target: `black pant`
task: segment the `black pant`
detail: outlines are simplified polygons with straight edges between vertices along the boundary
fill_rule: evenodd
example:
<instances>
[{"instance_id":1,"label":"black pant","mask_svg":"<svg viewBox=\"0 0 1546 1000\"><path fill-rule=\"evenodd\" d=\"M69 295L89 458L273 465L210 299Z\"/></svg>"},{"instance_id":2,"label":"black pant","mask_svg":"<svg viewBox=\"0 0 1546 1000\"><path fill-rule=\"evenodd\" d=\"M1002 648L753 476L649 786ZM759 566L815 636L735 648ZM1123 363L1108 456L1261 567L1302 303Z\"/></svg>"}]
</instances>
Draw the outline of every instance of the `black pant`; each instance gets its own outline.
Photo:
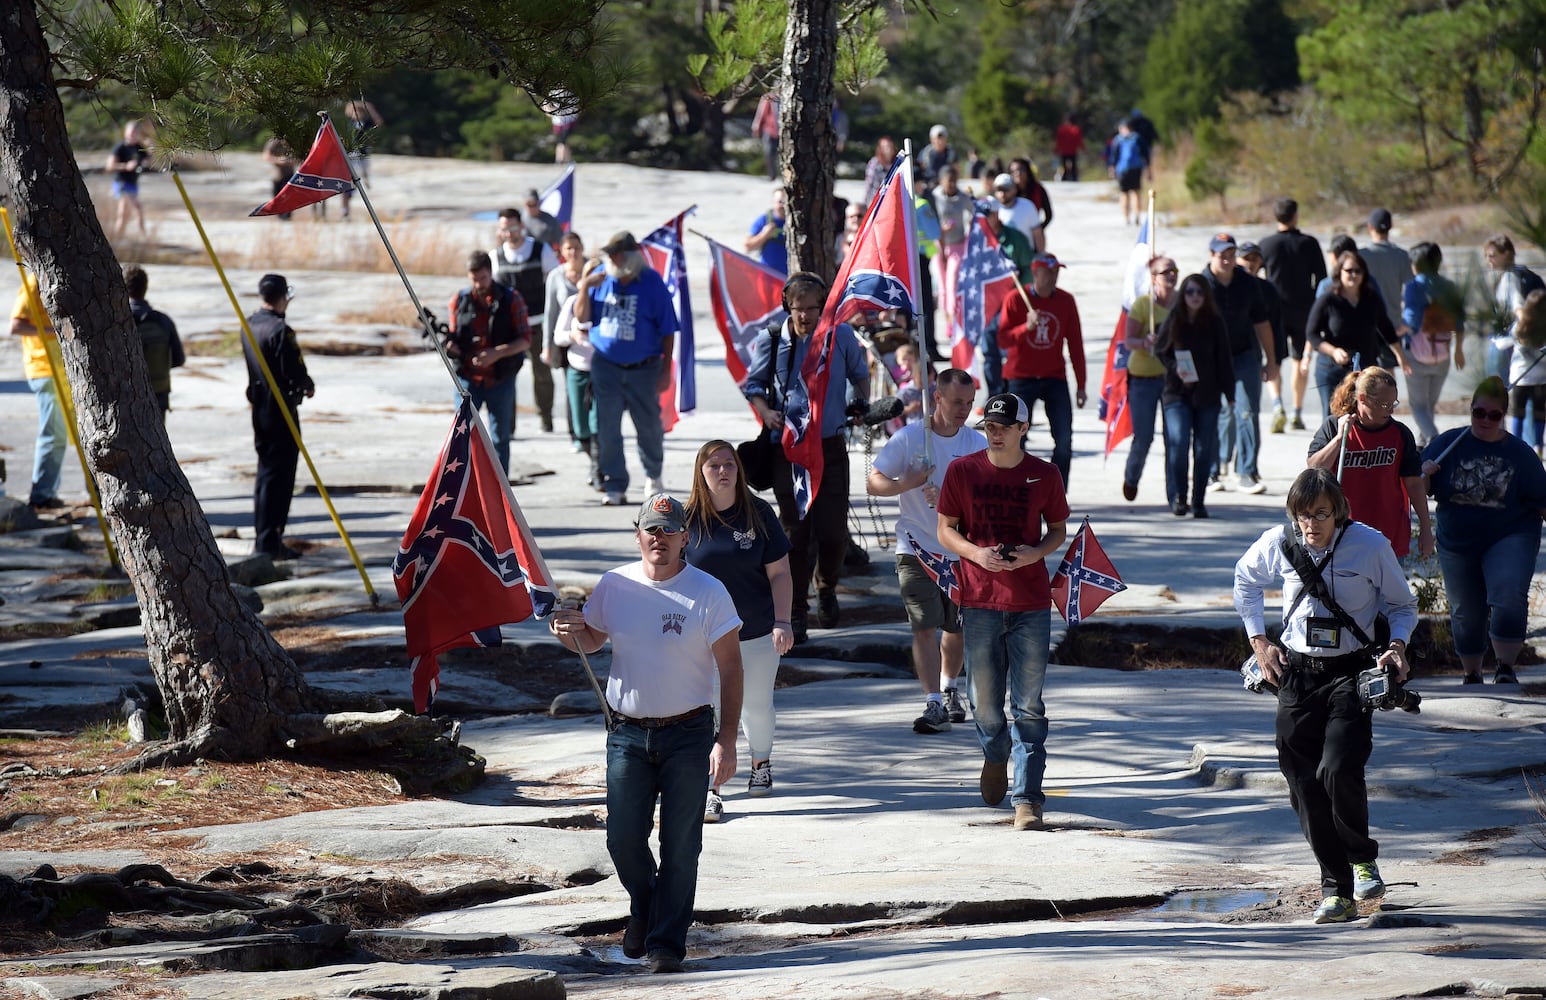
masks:
<instances>
[{"instance_id":1,"label":"black pant","mask_svg":"<svg viewBox=\"0 0 1546 1000\"><path fill-rule=\"evenodd\" d=\"M1067 182L1078 182L1078 162L1077 155L1060 156L1061 172L1061 180Z\"/></svg>"},{"instance_id":2,"label":"black pant","mask_svg":"<svg viewBox=\"0 0 1546 1000\"><path fill-rule=\"evenodd\" d=\"M775 459L774 488L781 523L791 543L790 560L793 595L792 609L797 616L808 611L808 592L812 576L811 549L816 548L814 575L818 591L833 590L838 584L849 538L847 519L848 512L849 460L845 437L842 433L822 439L824 467L820 486L804 519L800 519L788 460L780 449Z\"/></svg>"},{"instance_id":3,"label":"black pant","mask_svg":"<svg viewBox=\"0 0 1546 1000\"><path fill-rule=\"evenodd\" d=\"M255 551L274 554L280 551L294 487L299 447L286 424L279 408L265 393L260 400L254 403L252 420L258 461L254 494L254 524L256 531ZM298 426L298 415L295 406L290 411Z\"/></svg>"},{"instance_id":4,"label":"black pant","mask_svg":"<svg viewBox=\"0 0 1546 1000\"><path fill-rule=\"evenodd\" d=\"M1277 695L1276 738L1280 768L1288 782L1291 804L1320 867L1323 895L1353 896L1351 863L1376 860L1379 846L1369 835L1368 805L1364 769L1372 751L1372 718L1359 699L1355 674L1350 670L1317 674L1291 666Z\"/></svg>"}]
</instances>

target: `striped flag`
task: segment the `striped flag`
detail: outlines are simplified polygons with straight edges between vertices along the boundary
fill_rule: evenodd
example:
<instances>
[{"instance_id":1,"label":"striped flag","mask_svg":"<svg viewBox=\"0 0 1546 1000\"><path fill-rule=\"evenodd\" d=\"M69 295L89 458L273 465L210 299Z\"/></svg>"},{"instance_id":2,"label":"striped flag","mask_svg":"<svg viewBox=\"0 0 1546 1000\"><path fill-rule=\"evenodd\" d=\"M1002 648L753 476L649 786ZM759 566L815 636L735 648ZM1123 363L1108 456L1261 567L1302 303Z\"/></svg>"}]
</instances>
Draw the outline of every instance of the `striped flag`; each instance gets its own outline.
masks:
<instances>
[{"instance_id":1,"label":"striped flag","mask_svg":"<svg viewBox=\"0 0 1546 1000\"><path fill-rule=\"evenodd\" d=\"M680 414L692 412L696 406L695 351L692 316L683 242L684 219L697 209L694 205L646 236L640 243L650 267L659 273L674 304L679 326L673 356L673 383L660 395L662 428L668 432L677 424Z\"/></svg>"},{"instance_id":2,"label":"striped flag","mask_svg":"<svg viewBox=\"0 0 1546 1000\"><path fill-rule=\"evenodd\" d=\"M1016 294L1017 274L1014 264L1002 254L999 244L984 220L985 212L993 210L980 201L975 207L966 251L957 278L955 312L957 322L952 330L952 366L970 372L976 354L980 351L986 325L991 318L997 315L1005 299Z\"/></svg>"},{"instance_id":3,"label":"striped flag","mask_svg":"<svg viewBox=\"0 0 1546 1000\"><path fill-rule=\"evenodd\" d=\"M782 301L782 291L787 277L757 261L706 237L710 252L710 292L713 314L726 346L726 365L738 387L743 383L752 360L754 342L771 328L782 324L787 317Z\"/></svg>"},{"instance_id":4,"label":"striped flag","mask_svg":"<svg viewBox=\"0 0 1546 1000\"><path fill-rule=\"evenodd\" d=\"M252 211L248 217L286 215L306 206L318 203L336 195L353 193L354 187L347 155L330 119L324 119L317 133L311 150L284 186L270 201Z\"/></svg>"}]
</instances>

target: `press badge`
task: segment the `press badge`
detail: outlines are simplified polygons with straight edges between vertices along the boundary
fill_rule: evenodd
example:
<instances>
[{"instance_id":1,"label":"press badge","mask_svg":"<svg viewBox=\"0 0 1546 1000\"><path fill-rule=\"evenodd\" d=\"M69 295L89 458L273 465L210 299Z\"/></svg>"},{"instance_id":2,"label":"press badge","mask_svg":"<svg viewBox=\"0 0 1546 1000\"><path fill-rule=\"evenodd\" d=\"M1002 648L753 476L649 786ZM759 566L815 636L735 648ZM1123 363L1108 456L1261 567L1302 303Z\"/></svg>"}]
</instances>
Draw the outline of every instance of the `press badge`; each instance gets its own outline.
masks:
<instances>
[{"instance_id":1,"label":"press badge","mask_svg":"<svg viewBox=\"0 0 1546 1000\"><path fill-rule=\"evenodd\" d=\"M1309 646L1316 649L1334 649L1340 647L1341 635L1341 628L1335 618L1313 616L1306 619L1306 641Z\"/></svg>"}]
</instances>

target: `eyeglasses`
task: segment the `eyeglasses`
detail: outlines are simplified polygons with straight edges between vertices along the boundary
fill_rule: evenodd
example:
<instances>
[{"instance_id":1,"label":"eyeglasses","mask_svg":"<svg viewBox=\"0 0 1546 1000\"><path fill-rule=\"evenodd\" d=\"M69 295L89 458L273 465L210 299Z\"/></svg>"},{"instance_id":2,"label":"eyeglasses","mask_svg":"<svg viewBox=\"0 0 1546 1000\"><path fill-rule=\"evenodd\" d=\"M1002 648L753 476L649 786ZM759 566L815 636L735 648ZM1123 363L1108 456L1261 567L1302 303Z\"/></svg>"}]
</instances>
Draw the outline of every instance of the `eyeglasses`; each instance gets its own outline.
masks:
<instances>
[{"instance_id":1,"label":"eyeglasses","mask_svg":"<svg viewBox=\"0 0 1546 1000\"><path fill-rule=\"evenodd\" d=\"M1388 411L1393 411L1400 403L1399 397L1393 399L1388 403L1383 403L1366 396L1359 397L1372 408Z\"/></svg>"},{"instance_id":2,"label":"eyeglasses","mask_svg":"<svg viewBox=\"0 0 1546 1000\"><path fill-rule=\"evenodd\" d=\"M1155 277L1177 277L1179 272L1177 268L1168 268L1153 273Z\"/></svg>"},{"instance_id":3,"label":"eyeglasses","mask_svg":"<svg viewBox=\"0 0 1546 1000\"><path fill-rule=\"evenodd\" d=\"M1316 523L1323 523L1334 517L1334 512L1327 510L1319 510L1312 513L1294 514L1292 519L1297 523L1301 524Z\"/></svg>"},{"instance_id":4,"label":"eyeglasses","mask_svg":"<svg viewBox=\"0 0 1546 1000\"><path fill-rule=\"evenodd\" d=\"M1493 409L1480 406L1473 406L1471 413L1473 418L1486 420L1490 422L1497 422L1502 420L1505 415L1503 410Z\"/></svg>"},{"instance_id":5,"label":"eyeglasses","mask_svg":"<svg viewBox=\"0 0 1546 1000\"><path fill-rule=\"evenodd\" d=\"M683 533L686 528L669 528L665 526L655 525L656 526L643 527L639 528L645 533L654 537L665 536L670 537Z\"/></svg>"}]
</instances>

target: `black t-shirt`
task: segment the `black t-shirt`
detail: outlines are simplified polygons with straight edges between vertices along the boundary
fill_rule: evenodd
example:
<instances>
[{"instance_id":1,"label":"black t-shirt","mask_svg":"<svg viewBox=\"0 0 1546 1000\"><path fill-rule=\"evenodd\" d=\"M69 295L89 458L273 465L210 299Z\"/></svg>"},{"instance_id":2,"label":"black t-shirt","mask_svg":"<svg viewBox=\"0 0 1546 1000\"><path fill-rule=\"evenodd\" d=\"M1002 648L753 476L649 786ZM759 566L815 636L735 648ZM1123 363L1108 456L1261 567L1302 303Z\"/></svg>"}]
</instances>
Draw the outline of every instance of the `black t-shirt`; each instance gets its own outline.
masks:
<instances>
[{"instance_id":1,"label":"black t-shirt","mask_svg":"<svg viewBox=\"0 0 1546 1000\"><path fill-rule=\"evenodd\" d=\"M1274 233L1260 242L1264 265L1264 274L1281 296L1286 318L1299 317L1302 323L1314 301L1316 287L1328 274L1321 246L1315 238L1295 229Z\"/></svg>"},{"instance_id":2,"label":"black t-shirt","mask_svg":"<svg viewBox=\"0 0 1546 1000\"><path fill-rule=\"evenodd\" d=\"M1269 321L1267 309L1258 280L1237 266L1228 286L1219 282L1211 269L1204 269L1203 274L1210 285L1215 301L1215 306L1225 325L1231 354L1236 355L1249 351L1260 353L1260 345L1254 328L1255 324Z\"/></svg>"},{"instance_id":3,"label":"black t-shirt","mask_svg":"<svg viewBox=\"0 0 1546 1000\"><path fill-rule=\"evenodd\" d=\"M148 153L141 144L121 141L114 146L112 153L112 158L114 166L121 177L129 178L133 177L149 158Z\"/></svg>"}]
</instances>

